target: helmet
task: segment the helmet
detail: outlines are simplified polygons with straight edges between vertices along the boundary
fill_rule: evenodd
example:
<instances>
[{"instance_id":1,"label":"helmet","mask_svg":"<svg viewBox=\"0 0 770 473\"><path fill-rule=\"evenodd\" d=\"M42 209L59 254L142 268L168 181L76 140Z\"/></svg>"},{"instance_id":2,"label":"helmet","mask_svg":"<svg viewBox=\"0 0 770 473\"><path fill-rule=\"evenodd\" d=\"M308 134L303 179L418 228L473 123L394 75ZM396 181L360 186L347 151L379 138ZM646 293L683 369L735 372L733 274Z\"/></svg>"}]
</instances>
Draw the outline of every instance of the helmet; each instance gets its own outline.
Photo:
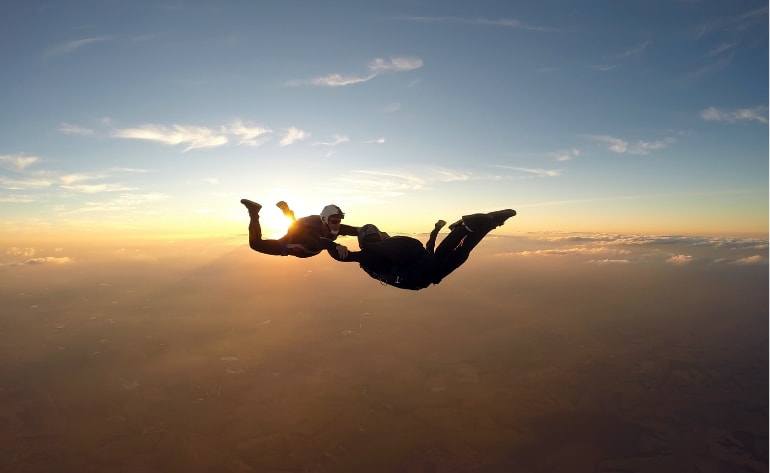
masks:
<instances>
[{"instance_id":1,"label":"helmet","mask_svg":"<svg viewBox=\"0 0 770 473\"><path fill-rule=\"evenodd\" d=\"M340 208L333 204L325 206L321 212L320 217L323 223L328 226L328 218L334 215L338 215L342 218L344 218L344 214Z\"/></svg>"},{"instance_id":2,"label":"helmet","mask_svg":"<svg viewBox=\"0 0 770 473\"><path fill-rule=\"evenodd\" d=\"M358 235L358 239L359 247L363 249L365 247L371 244L376 243L382 241L382 236L380 231L375 225L371 224L367 224L359 228Z\"/></svg>"},{"instance_id":3,"label":"helmet","mask_svg":"<svg viewBox=\"0 0 770 473\"><path fill-rule=\"evenodd\" d=\"M320 217L323 223L329 230L332 235L336 235L340 232L337 230L333 230L329 228L329 224L328 220L330 216L339 215L340 218L344 218L344 214L340 208L333 204L325 206L321 212Z\"/></svg>"}]
</instances>

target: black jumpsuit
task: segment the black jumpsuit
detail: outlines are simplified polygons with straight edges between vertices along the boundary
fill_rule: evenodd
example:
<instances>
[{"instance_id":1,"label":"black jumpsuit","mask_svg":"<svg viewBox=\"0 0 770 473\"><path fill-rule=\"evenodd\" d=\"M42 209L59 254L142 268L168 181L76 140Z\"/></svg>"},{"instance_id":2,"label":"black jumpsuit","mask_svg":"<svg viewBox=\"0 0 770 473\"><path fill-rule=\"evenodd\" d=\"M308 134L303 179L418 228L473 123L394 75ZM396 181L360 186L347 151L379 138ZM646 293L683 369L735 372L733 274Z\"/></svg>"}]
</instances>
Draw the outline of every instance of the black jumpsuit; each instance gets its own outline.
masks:
<instances>
[{"instance_id":1,"label":"black jumpsuit","mask_svg":"<svg viewBox=\"0 0 770 473\"><path fill-rule=\"evenodd\" d=\"M436 284L464 263L473 249L497 224L492 219L484 218L480 215L473 221L473 232L463 224L455 226L434 251L430 251L433 247L438 229L432 232L426 248L420 240L405 236L395 236L376 243L367 244L358 252L351 252L344 261L356 261L367 274L383 283L402 289L419 290L427 287L431 284Z\"/></svg>"}]
</instances>

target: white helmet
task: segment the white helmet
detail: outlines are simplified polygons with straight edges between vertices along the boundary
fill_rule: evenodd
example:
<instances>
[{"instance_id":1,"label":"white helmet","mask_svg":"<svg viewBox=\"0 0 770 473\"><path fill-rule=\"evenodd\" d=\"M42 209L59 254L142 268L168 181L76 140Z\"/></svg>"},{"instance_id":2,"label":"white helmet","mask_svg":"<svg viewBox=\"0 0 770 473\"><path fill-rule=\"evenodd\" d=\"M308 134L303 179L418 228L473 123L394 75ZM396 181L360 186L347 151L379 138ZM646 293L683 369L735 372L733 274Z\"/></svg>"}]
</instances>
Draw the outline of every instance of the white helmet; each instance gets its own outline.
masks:
<instances>
[{"instance_id":1,"label":"white helmet","mask_svg":"<svg viewBox=\"0 0 770 473\"><path fill-rule=\"evenodd\" d=\"M340 208L333 204L325 206L321 212L320 217L323 223L328 227L328 220L330 216L339 215L340 219L344 218L344 214ZM339 231L334 231L330 229L331 233L335 236Z\"/></svg>"}]
</instances>

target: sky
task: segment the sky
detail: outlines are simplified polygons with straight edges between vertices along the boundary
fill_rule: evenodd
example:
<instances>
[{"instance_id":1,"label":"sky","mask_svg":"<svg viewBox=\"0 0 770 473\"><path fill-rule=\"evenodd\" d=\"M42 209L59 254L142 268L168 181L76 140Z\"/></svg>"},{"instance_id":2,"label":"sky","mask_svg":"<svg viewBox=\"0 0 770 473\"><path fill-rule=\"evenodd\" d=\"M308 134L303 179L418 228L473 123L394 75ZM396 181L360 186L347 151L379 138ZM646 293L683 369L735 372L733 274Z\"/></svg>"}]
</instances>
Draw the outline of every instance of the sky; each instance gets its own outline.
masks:
<instances>
[{"instance_id":1,"label":"sky","mask_svg":"<svg viewBox=\"0 0 770 473\"><path fill-rule=\"evenodd\" d=\"M763 0L541 1L283 1L279 2L163 0L60 1L10 0L0 5L0 233L43 237L190 235L201 236L244 234L248 218L241 197L263 203L262 218L267 234L279 236L288 223L273 204L285 199L299 215L317 214L329 202L341 206L349 224L375 223L390 233L428 232L437 219L451 220L468 213L514 208L519 214L498 232L621 232L662 235L768 235L768 4Z\"/></svg>"}]
</instances>

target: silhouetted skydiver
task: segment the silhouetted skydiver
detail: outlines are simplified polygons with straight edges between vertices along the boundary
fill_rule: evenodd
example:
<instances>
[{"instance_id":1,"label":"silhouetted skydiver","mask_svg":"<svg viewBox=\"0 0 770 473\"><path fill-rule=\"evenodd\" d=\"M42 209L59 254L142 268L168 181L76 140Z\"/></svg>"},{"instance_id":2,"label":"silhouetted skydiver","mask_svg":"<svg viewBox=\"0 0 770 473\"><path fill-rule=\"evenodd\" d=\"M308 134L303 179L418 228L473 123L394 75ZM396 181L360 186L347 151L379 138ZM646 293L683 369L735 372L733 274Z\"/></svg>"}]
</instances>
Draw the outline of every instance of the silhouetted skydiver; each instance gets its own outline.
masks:
<instances>
[{"instance_id":1,"label":"silhouetted skydiver","mask_svg":"<svg viewBox=\"0 0 770 473\"><path fill-rule=\"evenodd\" d=\"M417 239L406 236L388 236L372 224L363 225L358 233L359 245L362 251L352 251L341 261L351 261L358 262L363 270L372 277L386 284L402 289L419 290L427 287L431 284L438 284L448 275L464 263L475 246L493 229L504 224L507 219L516 215L515 210L507 209L484 214L475 214L464 216L457 222L449 226L450 232L434 251L435 240L439 231L446 223L442 219L436 223L425 246Z\"/></svg>"},{"instance_id":2,"label":"silhouetted skydiver","mask_svg":"<svg viewBox=\"0 0 770 473\"><path fill-rule=\"evenodd\" d=\"M332 204L325 206L319 215L313 215L296 219L293 212L285 202L281 201L276 204L293 222L284 236L276 240L262 239L261 227L259 221L259 212L263 206L248 199L242 199L241 203L247 208L250 217L249 230L249 246L255 251L269 255L292 256L303 258L315 256L325 249L336 258L341 258L348 255L348 248L335 242L338 235L354 236L358 234L358 228L340 223L345 215L338 206Z\"/></svg>"}]
</instances>

